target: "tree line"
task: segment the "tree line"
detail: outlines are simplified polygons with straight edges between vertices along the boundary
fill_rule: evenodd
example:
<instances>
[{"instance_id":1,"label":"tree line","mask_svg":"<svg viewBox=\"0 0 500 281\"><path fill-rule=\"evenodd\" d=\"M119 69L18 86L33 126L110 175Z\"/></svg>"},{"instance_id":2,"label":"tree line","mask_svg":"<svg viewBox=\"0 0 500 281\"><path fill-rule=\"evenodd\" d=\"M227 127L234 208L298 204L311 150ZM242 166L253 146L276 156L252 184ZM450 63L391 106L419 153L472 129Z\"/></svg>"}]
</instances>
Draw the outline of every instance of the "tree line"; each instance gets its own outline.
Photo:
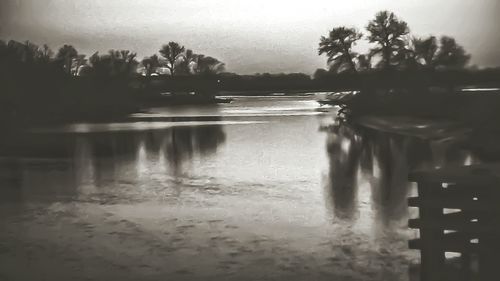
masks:
<instances>
[{"instance_id":1,"label":"tree line","mask_svg":"<svg viewBox=\"0 0 500 281\"><path fill-rule=\"evenodd\" d=\"M144 68L144 73L146 76L150 76L154 74L162 74L161 68L167 68L169 76L182 75L208 75L219 74L225 70L225 64L221 62L217 59L212 57L194 53L192 49L187 49L176 42L170 42L167 44L163 45L159 51L161 57L156 54L145 58L140 62Z\"/></svg>"},{"instance_id":2,"label":"tree line","mask_svg":"<svg viewBox=\"0 0 500 281\"><path fill-rule=\"evenodd\" d=\"M463 69L470 60L470 55L458 44L454 38L447 36L443 36L439 38L432 36L421 38L410 35L410 29L407 23L389 11L379 11L366 27L366 35L354 28L344 26L334 27L327 36L322 36L319 43L318 54L327 56L328 70L318 69L315 74L316 77L332 73L353 73L364 72L374 69L387 71L394 70L452 70ZM353 49L361 39L365 39L374 46L365 54L358 53Z\"/></svg>"},{"instance_id":3,"label":"tree line","mask_svg":"<svg viewBox=\"0 0 500 281\"><path fill-rule=\"evenodd\" d=\"M213 57L195 53L176 42L170 42L162 46L159 51L160 57L156 54L146 57L138 62L137 53L126 50L110 50L105 55L96 52L89 57L80 53L71 45L64 45L55 52L46 44L39 46L29 41L21 42L11 40L7 42L0 40L0 63L10 69L18 67L25 69L44 66L56 72L64 73L68 76L89 76L122 77L142 75L150 76L155 75L214 75L224 71L226 65Z\"/></svg>"},{"instance_id":4,"label":"tree line","mask_svg":"<svg viewBox=\"0 0 500 281\"><path fill-rule=\"evenodd\" d=\"M29 41L21 42L11 40L7 42L0 39L0 127L16 124L30 124L41 122L82 119L95 119L121 116L138 110L143 89L133 77L158 75L171 76L188 76L198 80L208 79L224 70L224 64L213 57L195 53L176 42L170 42L159 49L159 55L155 54L138 61L136 53L128 50L110 50L104 54L97 52L88 57L71 45L64 45L54 52L47 44L40 46ZM176 82L172 79L167 79L169 84Z\"/></svg>"}]
</instances>

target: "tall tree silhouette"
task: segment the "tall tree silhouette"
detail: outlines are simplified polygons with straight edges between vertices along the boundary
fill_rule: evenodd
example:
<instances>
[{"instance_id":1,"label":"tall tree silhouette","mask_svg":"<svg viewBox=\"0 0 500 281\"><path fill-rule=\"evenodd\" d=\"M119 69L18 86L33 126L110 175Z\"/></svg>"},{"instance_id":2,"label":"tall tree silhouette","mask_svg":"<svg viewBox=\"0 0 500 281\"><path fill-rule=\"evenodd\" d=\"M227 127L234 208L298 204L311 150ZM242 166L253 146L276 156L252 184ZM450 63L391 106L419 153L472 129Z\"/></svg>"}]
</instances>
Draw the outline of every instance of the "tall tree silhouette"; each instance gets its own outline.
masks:
<instances>
[{"instance_id":1,"label":"tall tree silhouette","mask_svg":"<svg viewBox=\"0 0 500 281\"><path fill-rule=\"evenodd\" d=\"M337 72L349 71L356 72L356 67L354 59L359 55L351 50L352 48L362 36L362 34L358 32L353 28L338 27L331 30L328 37L323 36L320 38L319 49L319 55L326 54L328 58L328 63L331 69Z\"/></svg>"},{"instance_id":2,"label":"tall tree silhouette","mask_svg":"<svg viewBox=\"0 0 500 281\"><path fill-rule=\"evenodd\" d=\"M50 48L48 45L44 44L40 49L39 51L40 55L39 56L39 60L44 63L49 63L52 59L54 55L54 53Z\"/></svg>"},{"instance_id":3,"label":"tall tree silhouette","mask_svg":"<svg viewBox=\"0 0 500 281\"><path fill-rule=\"evenodd\" d=\"M84 75L89 75L107 77L124 77L136 74L136 70L138 63L135 58L137 53L133 53L127 50L110 50L107 54L101 55L97 52L92 55L89 59L90 64L89 68L84 71Z\"/></svg>"},{"instance_id":4,"label":"tall tree silhouette","mask_svg":"<svg viewBox=\"0 0 500 281\"><path fill-rule=\"evenodd\" d=\"M470 55L465 52L464 48L457 43L454 38L446 36L440 37L440 46L438 51L436 55L436 66L442 68L462 68L466 66L470 59Z\"/></svg>"},{"instance_id":5,"label":"tall tree silhouette","mask_svg":"<svg viewBox=\"0 0 500 281\"><path fill-rule=\"evenodd\" d=\"M405 41L404 37L409 33L409 29L407 23L397 18L394 13L387 11L382 11L376 14L375 19L369 22L367 29L369 33L368 38L370 43L376 43L378 46L370 50L371 56L380 55L381 59L379 66L383 67L384 69L388 69L399 64L406 56Z\"/></svg>"},{"instance_id":6,"label":"tall tree silhouette","mask_svg":"<svg viewBox=\"0 0 500 281\"><path fill-rule=\"evenodd\" d=\"M434 69L436 68L441 69L459 69L465 67L471 57L465 51L463 47L456 43L455 39L448 36L444 36L440 38L439 43L434 36L429 36L431 37L421 39L419 38L412 39L413 46L414 58L417 64L423 67Z\"/></svg>"},{"instance_id":7,"label":"tall tree silhouette","mask_svg":"<svg viewBox=\"0 0 500 281\"><path fill-rule=\"evenodd\" d=\"M27 64L27 66L34 66L35 64L39 66L43 65L47 66L52 64L54 52L50 48L49 46L45 44L41 47L34 43L30 41L26 41L23 43L11 40L7 43L3 42L5 41L0 41L0 50L2 59L6 59L12 63L15 61L15 63L19 68L21 62Z\"/></svg>"},{"instance_id":8,"label":"tall tree silhouette","mask_svg":"<svg viewBox=\"0 0 500 281\"><path fill-rule=\"evenodd\" d=\"M178 59L182 57L183 52L185 51L185 47L176 42L170 42L167 44L162 46L162 47L159 52L167 61L167 66L166 64L167 69L169 69L171 76L175 76L176 64L178 60Z\"/></svg>"},{"instance_id":9,"label":"tall tree silhouette","mask_svg":"<svg viewBox=\"0 0 500 281\"><path fill-rule=\"evenodd\" d=\"M110 50L109 53L112 59L113 70L115 75L129 75L135 72L138 64L135 58L136 58L137 54L132 52L128 50Z\"/></svg>"},{"instance_id":10,"label":"tall tree silhouette","mask_svg":"<svg viewBox=\"0 0 500 281\"><path fill-rule=\"evenodd\" d=\"M72 71L73 59L77 58L78 54L77 50L72 46L70 45L65 45L59 49L56 56L56 59L62 63L62 66L64 70L68 75L72 75Z\"/></svg>"},{"instance_id":11,"label":"tall tree silhouette","mask_svg":"<svg viewBox=\"0 0 500 281\"><path fill-rule=\"evenodd\" d=\"M414 58L418 64L429 68L434 67L436 55L438 48L437 39L433 36L426 38L415 38L412 40L413 46Z\"/></svg>"},{"instance_id":12,"label":"tall tree silhouette","mask_svg":"<svg viewBox=\"0 0 500 281\"><path fill-rule=\"evenodd\" d=\"M179 74L186 75L193 74L193 69L194 65L196 62L198 55L194 53L191 49L187 49L185 53L182 56L182 58L178 65L177 73Z\"/></svg>"},{"instance_id":13,"label":"tall tree silhouette","mask_svg":"<svg viewBox=\"0 0 500 281\"><path fill-rule=\"evenodd\" d=\"M145 70L145 72L146 76L150 76L154 73L156 73L157 69L160 65L160 61L158 56L156 54L152 55L152 56L144 58L141 63Z\"/></svg>"},{"instance_id":14,"label":"tall tree silhouette","mask_svg":"<svg viewBox=\"0 0 500 281\"><path fill-rule=\"evenodd\" d=\"M33 63L38 62L38 61L41 56L41 50L38 45L35 44L29 41L26 41L24 44L24 61L27 63Z\"/></svg>"},{"instance_id":15,"label":"tall tree silhouette","mask_svg":"<svg viewBox=\"0 0 500 281\"><path fill-rule=\"evenodd\" d=\"M195 74L202 75L208 75L217 74L224 71L226 65L215 58L214 58L210 56L201 55L197 55L196 58L196 62L194 66L194 70Z\"/></svg>"}]
</instances>

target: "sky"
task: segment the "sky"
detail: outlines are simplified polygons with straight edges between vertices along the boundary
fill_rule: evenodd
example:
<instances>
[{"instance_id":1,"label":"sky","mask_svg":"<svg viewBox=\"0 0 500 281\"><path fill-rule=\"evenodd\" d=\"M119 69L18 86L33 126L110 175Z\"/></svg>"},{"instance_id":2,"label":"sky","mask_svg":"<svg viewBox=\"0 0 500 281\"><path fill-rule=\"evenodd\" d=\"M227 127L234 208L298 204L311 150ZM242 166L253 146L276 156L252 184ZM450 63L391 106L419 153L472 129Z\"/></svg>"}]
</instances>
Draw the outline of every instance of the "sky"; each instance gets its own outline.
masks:
<instances>
[{"instance_id":1,"label":"sky","mask_svg":"<svg viewBox=\"0 0 500 281\"><path fill-rule=\"evenodd\" d=\"M227 71L236 72L241 74L295 72L313 73L315 69L326 67L326 58L318 56L317 50L320 37L336 26L354 27L366 33L365 27L379 10L390 10L408 23L414 36L441 35L453 36L472 56L471 63L480 67L500 66L500 0L307 0L303 1L287 0L100 0L0 0L0 40L29 40L38 44L47 43L53 50L64 44L72 44L82 53L90 55L96 51L105 52L110 49L128 49L138 53L139 58L157 53L162 44L175 40L198 53L213 56L226 63ZM368 50L369 44L363 40L355 48L361 52Z\"/></svg>"}]
</instances>

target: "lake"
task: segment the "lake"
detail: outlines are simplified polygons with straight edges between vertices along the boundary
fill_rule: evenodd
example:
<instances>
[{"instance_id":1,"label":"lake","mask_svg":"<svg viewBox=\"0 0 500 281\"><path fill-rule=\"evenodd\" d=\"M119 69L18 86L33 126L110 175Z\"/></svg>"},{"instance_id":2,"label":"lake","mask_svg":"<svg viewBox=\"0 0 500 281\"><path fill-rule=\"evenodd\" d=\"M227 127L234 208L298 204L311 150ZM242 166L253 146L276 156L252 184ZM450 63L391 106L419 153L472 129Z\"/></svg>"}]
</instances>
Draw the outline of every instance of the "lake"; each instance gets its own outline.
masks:
<instances>
[{"instance_id":1,"label":"lake","mask_svg":"<svg viewBox=\"0 0 500 281\"><path fill-rule=\"evenodd\" d=\"M447 144L434 144L414 138L393 136L372 130L343 125L335 120L336 108L320 108L314 95L297 97L236 97L233 103L214 106L184 106L172 108L153 108L118 122L94 124L82 123L5 133L0 143L0 280L316 280L410 280L409 268L418 262L418 252L408 249L407 240L416 237L416 232L406 229L408 217L416 214L406 206L406 198L414 192L414 186L406 181L408 171L415 168L437 166L443 163L468 161L468 155L455 154L450 160Z\"/></svg>"}]
</instances>

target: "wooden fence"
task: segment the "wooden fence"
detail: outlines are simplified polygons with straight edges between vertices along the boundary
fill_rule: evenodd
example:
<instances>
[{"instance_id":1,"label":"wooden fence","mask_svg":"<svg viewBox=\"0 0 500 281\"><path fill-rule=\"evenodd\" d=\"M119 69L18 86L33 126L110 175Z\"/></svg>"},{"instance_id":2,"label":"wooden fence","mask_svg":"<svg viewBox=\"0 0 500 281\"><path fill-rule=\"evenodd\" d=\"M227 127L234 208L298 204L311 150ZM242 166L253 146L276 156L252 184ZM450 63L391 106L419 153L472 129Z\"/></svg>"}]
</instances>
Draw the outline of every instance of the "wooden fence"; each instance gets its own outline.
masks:
<instances>
[{"instance_id":1,"label":"wooden fence","mask_svg":"<svg viewBox=\"0 0 500 281\"><path fill-rule=\"evenodd\" d=\"M459 275L462 280L477 280L486 281L500 280L500 166L477 165L411 173L409 181L418 182L418 196L409 198L408 205L419 209L419 218L409 219L409 228L419 229L419 238L409 241L409 248L421 250L421 280L430 281L436 281L449 280L445 252L460 253L460 271Z\"/></svg>"}]
</instances>

